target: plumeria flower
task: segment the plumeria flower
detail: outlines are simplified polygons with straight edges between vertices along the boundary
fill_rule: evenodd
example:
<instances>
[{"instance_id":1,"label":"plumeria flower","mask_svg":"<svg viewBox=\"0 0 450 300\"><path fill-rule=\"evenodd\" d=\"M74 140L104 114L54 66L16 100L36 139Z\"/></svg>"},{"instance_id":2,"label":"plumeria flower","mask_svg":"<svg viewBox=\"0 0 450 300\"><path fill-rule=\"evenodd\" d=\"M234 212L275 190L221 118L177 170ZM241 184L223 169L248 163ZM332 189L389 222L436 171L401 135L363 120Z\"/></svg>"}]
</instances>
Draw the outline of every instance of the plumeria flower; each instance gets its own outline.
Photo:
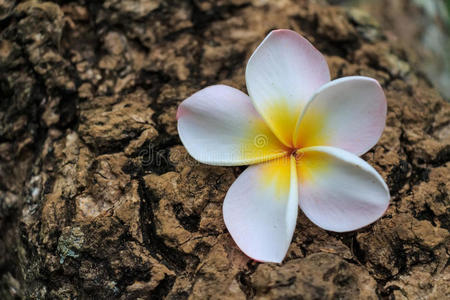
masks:
<instances>
[{"instance_id":1,"label":"plumeria flower","mask_svg":"<svg viewBox=\"0 0 450 300\"><path fill-rule=\"evenodd\" d=\"M223 205L223 215L226 226L235 242L246 255L258 261L269 262L281 262L286 254L294 233L299 206L310 220L323 229L338 232L352 231L370 224L382 216L388 206L390 197L388 188L383 179L374 168L358 157L375 145L382 133L385 124L387 105L383 90L375 79L359 76L345 77L331 81L328 67L323 55L304 38L291 30L275 30L268 35L255 51L248 62L245 75L249 96L229 86L217 85L204 88L182 102L177 113L179 135L188 152L197 160L205 164L225 166L251 165L240 175L227 192Z\"/></svg>"}]
</instances>

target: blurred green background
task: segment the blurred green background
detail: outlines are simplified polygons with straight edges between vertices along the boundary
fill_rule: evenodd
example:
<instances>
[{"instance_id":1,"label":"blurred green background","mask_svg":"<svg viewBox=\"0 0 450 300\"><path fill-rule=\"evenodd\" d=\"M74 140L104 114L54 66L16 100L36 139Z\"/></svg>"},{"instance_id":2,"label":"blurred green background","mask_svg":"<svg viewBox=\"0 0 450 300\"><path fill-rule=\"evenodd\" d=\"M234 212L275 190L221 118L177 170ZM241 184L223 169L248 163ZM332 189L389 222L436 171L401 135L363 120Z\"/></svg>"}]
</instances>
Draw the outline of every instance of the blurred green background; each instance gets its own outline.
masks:
<instances>
[{"instance_id":1,"label":"blurred green background","mask_svg":"<svg viewBox=\"0 0 450 300\"><path fill-rule=\"evenodd\" d=\"M404 45L408 49L413 50L415 68L423 72L446 99L450 102L450 0L327 0L328 3L332 4L362 9L375 18L386 32L388 39L393 40Z\"/></svg>"}]
</instances>

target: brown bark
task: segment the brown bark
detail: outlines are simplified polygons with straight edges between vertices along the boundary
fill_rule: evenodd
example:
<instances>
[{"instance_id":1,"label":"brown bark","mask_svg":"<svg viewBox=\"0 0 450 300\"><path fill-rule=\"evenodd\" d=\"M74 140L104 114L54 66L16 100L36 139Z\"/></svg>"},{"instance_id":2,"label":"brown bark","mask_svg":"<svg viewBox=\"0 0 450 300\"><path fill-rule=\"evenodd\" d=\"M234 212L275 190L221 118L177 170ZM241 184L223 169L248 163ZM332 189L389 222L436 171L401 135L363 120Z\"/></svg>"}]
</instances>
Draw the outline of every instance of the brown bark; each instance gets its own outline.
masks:
<instances>
[{"instance_id":1,"label":"brown bark","mask_svg":"<svg viewBox=\"0 0 450 300\"><path fill-rule=\"evenodd\" d=\"M375 22L363 13L301 1L222 0L218 1L162 1L154 0L97 2L80 0L60 3L0 1L0 299L26 298L69 299L107 298L182 299L375 299L443 299L448 296L449 200L450 107L410 64L408 52L387 39ZM333 78L357 74L375 77L382 85L389 101L387 125L380 142L363 157L383 175L391 190L392 202L385 216L374 224L355 232L340 234L325 231L314 225L300 212L294 239L283 265L251 262L236 246L223 225L221 209L225 193L242 168L223 168L198 164L188 156L177 135L175 116L177 105L196 90L214 83L223 83L245 90L244 70L246 61L259 42L272 28L291 28L301 33L326 55Z\"/></svg>"}]
</instances>

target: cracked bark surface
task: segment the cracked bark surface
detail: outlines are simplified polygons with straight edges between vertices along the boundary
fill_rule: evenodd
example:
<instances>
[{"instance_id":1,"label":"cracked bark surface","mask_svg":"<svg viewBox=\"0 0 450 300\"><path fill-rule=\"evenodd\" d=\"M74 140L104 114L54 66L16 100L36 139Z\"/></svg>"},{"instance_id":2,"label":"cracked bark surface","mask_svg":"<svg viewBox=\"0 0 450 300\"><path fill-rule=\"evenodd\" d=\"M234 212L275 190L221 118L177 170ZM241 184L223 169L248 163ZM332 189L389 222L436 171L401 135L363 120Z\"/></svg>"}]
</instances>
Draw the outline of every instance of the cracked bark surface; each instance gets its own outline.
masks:
<instances>
[{"instance_id":1,"label":"cracked bark surface","mask_svg":"<svg viewBox=\"0 0 450 300\"><path fill-rule=\"evenodd\" d=\"M70 299L107 298L136 299L444 299L450 295L449 246L449 204L450 107L415 68L409 52L388 39L374 20L359 11L336 8L313 1L258 1L240 0L196 1L156 0L91 2L87 1L41 2L4 0L0 5L0 299ZM392 196L391 204L385 216L374 224L355 232L340 234L325 231L315 226L300 212L293 241L283 265L262 264L249 260L235 245L223 224L221 208L225 192L244 168L206 167L188 156L177 135L175 116L177 105L190 94L210 84L221 83L245 90L244 65L254 49L270 30L275 28L290 28L304 35L326 56L333 78L352 75L364 75L376 78L383 85L388 101L387 126L379 143L363 157L387 180Z\"/></svg>"}]
</instances>

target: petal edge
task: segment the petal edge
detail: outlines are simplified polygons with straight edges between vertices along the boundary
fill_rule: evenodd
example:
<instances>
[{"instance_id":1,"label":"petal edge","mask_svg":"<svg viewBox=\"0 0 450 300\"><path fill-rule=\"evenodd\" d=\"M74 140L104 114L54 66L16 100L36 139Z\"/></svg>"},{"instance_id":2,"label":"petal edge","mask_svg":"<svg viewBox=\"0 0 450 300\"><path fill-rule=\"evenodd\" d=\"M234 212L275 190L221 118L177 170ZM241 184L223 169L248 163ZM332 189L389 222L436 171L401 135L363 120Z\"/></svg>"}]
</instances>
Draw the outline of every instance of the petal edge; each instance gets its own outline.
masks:
<instances>
[{"instance_id":1,"label":"petal edge","mask_svg":"<svg viewBox=\"0 0 450 300\"><path fill-rule=\"evenodd\" d=\"M225 224L232 237L238 246L247 256L258 261L280 263L285 256L290 244L295 229L298 209L297 178L296 173L295 160L292 156L262 164L251 166L244 171L231 186L225 198L223 206L223 215Z\"/></svg>"},{"instance_id":2,"label":"petal edge","mask_svg":"<svg viewBox=\"0 0 450 300\"><path fill-rule=\"evenodd\" d=\"M379 139L385 126L387 107L386 99L382 88L376 80L368 77L360 76L350 76L334 80L324 85L313 95L299 119L294 135L294 142L297 147L330 146L344 149L358 155L362 155L375 145Z\"/></svg>"},{"instance_id":3,"label":"petal edge","mask_svg":"<svg viewBox=\"0 0 450 300\"><path fill-rule=\"evenodd\" d=\"M254 108L248 96L240 91L231 87L223 85L215 85L200 90L182 102L179 107L177 113L178 122L177 127L180 138L190 155L200 162L213 165L244 165L257 163L277 158L286 155L287 149L273 134Z\"/></svg>"},{"instance_id":4,"label":"petal edge","mask_svg":"<svg viewBox=\"0 0 450 300\"><path fill-rule=\"evenodd\" d=\"M355 230L371 224L382 216L388 207L390 197L388 187L379 173L366 162L357 156L344 150L332 147L312 147L303 149L301 160L297 162L297 171L299 175L299 205L307 217L314 223L324 229L337 232L342 232Z\"/></svg>"},{"instance_id":5,"label":"petal edge","mask_svg":"<svg viewBox=\"0 0 450 300\"><path fill-rule=\"evenodd\" d=\"M328 65L323 56L309 41L294 31L283 29L271 31L256 49L248 61L245 74L248 92L257 110L265 120L276 136L287 146L292 146L292 138L298 118L307 102L315 90L330 80Z\"/></svg>"}]
</instances>

